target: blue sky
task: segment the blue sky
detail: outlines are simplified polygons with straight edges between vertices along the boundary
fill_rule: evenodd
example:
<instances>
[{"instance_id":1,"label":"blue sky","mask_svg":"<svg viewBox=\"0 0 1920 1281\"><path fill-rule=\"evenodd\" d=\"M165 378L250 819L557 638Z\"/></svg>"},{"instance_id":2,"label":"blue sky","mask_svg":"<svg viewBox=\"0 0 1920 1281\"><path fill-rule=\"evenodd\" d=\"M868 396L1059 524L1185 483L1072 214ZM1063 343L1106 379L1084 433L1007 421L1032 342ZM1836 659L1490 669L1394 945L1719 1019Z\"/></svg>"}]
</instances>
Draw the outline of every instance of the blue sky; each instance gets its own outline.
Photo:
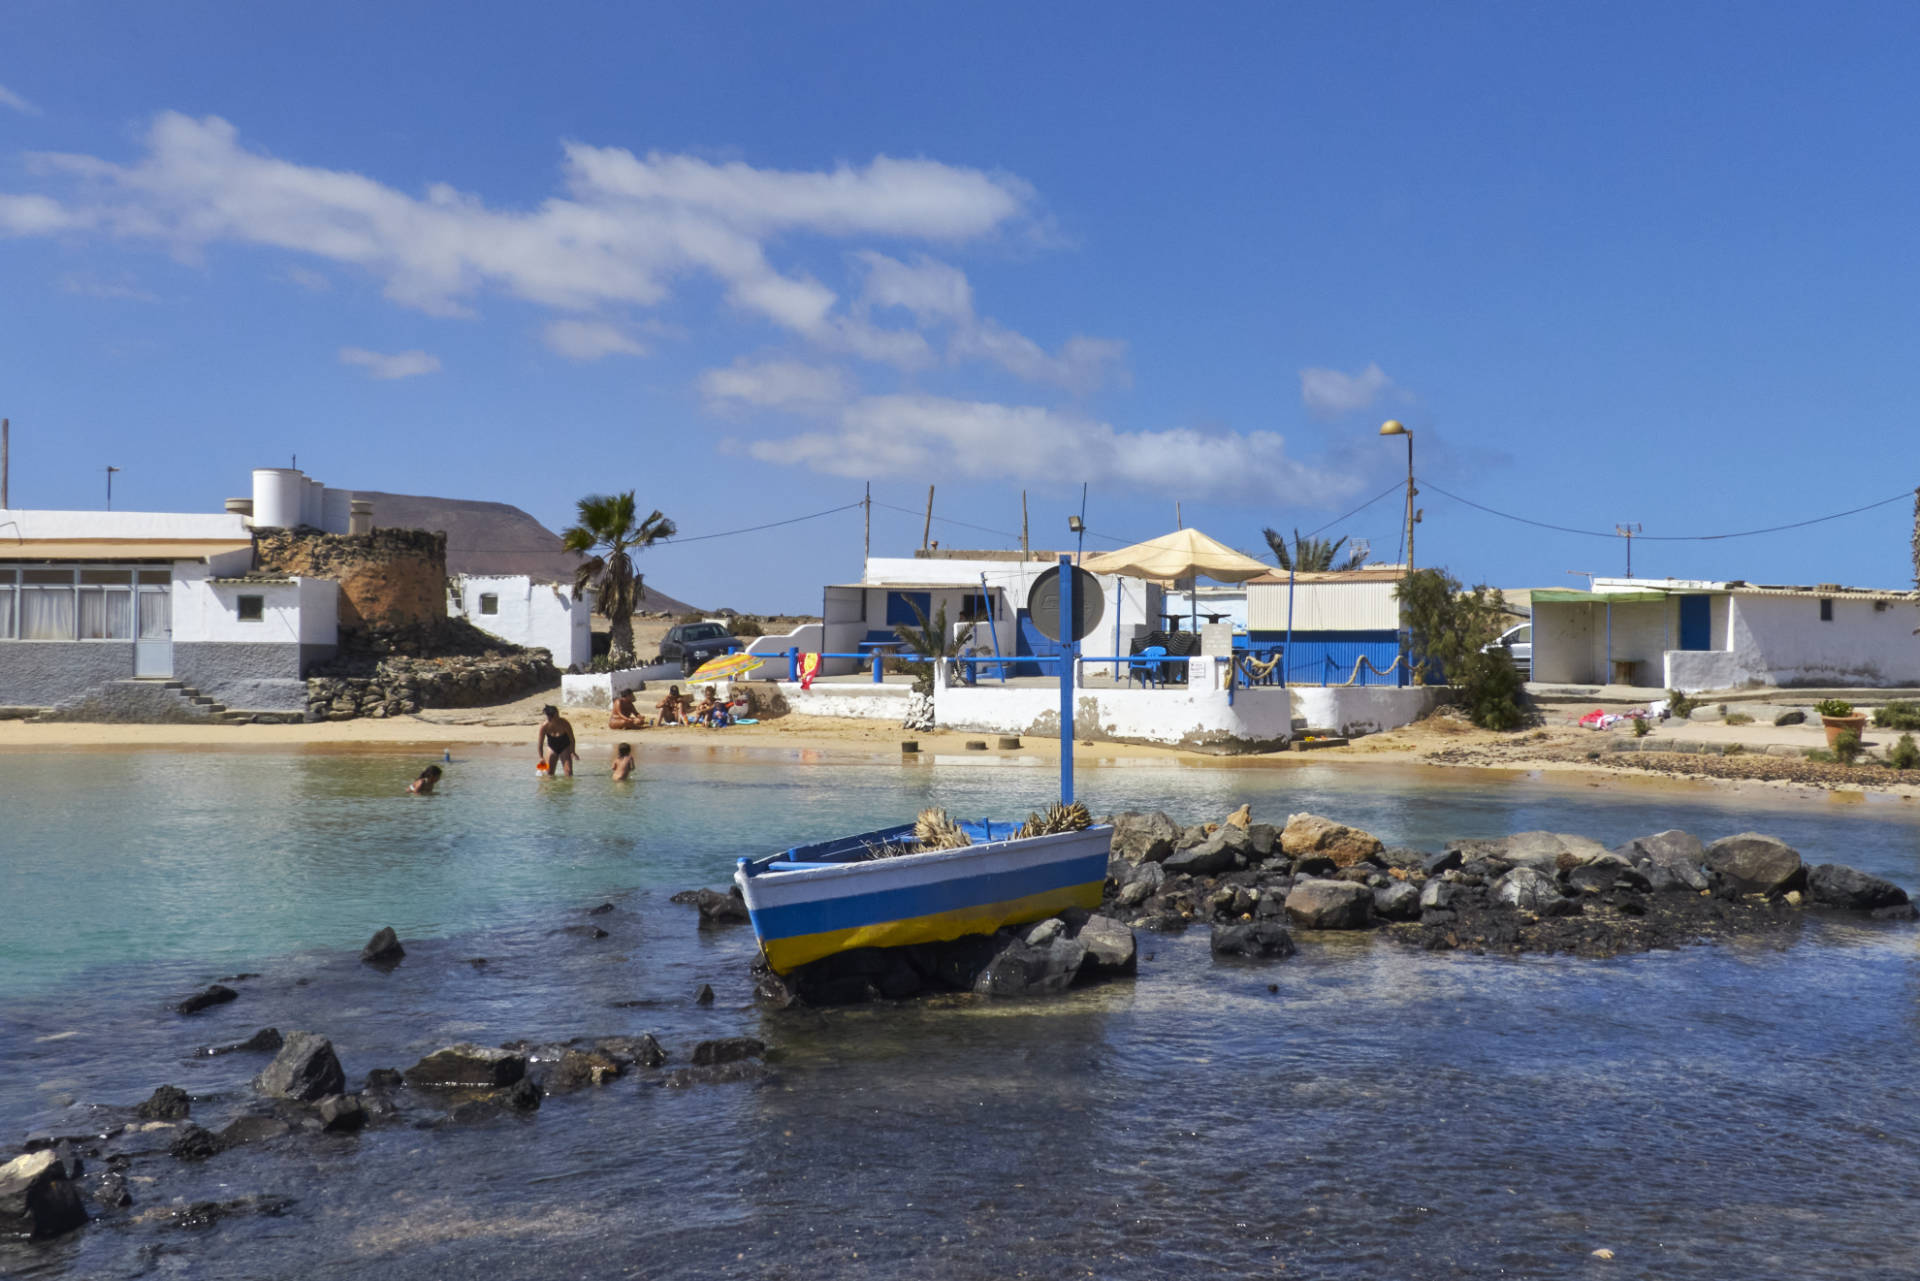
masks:
<instances>
[{"instance_id":1,"label":"blue sky","mask_svg":"<svg viewBox=\"0 0 1920 1281\"><path fill-rule=\"evenodd\" d=\"M12 3L0 16L0 406L14 422L13 501L24 508L100 506L112 463L117 508L216 509L255 466L299 464L332 485L512 501L559 528L582 493L631 487L694 536L840 507L874 483L876 552L917 547L927 484L938 485L934 534L945 546L1005 545L1014 530L1028 490L1036 545L1059 543L1088 482L1089 550L1191 524L1250 551L1267 524L1368 538L1379 560L1399 555L1401 506L1393 495L1336 521L1404 476L1404 447L1374 434L1387 416L1413 426L1423 492L1418 561L1501 586L1579 585L1567 572L1623 568L1621 541L1547 531L1477 511L1450 496L1568 528L1690 536L1780 525L1887 498L1920 483L1911 416L1919 181L1911 6L1217 6L501 6ZM713 607L817 608L818 584L857 575L861 518L850 511L769 531L655 549L644 568L659 588ZM1899 503L1803 531L1721 542L1637 542L1641 573L1900 586L1909 580L1910 505Z\"/></svg>"}]
</instances>

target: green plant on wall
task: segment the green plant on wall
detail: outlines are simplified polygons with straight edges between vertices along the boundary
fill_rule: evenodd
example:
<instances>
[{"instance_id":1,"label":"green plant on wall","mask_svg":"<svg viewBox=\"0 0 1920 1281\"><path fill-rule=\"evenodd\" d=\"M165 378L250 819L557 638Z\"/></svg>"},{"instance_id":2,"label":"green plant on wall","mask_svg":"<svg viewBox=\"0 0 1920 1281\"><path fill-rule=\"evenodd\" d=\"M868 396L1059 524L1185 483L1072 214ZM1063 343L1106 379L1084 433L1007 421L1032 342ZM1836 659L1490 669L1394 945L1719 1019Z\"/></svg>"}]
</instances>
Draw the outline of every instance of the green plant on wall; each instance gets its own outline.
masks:
<instances>
[{"instance_id":1,"label":"green plant on wall","mask_svg":"<svg viewBox=\"0 0 1920 1281\"><path fill-rule=\"evenodd\" d=\"M1839 718L1851 717L1854 713L1854 706L1849 702L1839 699L1826 699L1816 704L1816 713L1824 717Z\"/></svg>"}]
</instances>

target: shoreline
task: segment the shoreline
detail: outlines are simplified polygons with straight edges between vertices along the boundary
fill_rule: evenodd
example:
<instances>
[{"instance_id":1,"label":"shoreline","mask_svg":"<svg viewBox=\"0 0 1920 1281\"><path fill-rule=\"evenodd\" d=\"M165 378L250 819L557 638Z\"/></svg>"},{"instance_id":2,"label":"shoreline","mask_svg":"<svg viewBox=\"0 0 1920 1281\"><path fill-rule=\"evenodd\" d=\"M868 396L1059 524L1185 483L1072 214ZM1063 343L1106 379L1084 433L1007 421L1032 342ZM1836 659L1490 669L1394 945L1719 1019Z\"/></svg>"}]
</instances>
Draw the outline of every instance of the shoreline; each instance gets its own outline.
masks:
<instances>
[{"instance_id":1,"label":"shoreline","mask_svg":"<svg viewBox=\"0 0 1920 1281\"><path fill-rule=\"evenodd\" d=\"M1166 746L1084 740L1077 751L1086 768L1164 767L1262 771L1315 767L1367 771L1384 767L1463 777L1554 780L1606 789L1756 792L1778 798L1849 802L1913 802L1920 799L1920 773L1910 783L1882 768L1825 766L1761 754L1766 743L1788 737L1779 728L1663 725L1662 737L1752 742L1750 752L1727 756L1607 751L1607 735L1557 726L1497 735L1440 715L1410 726L1360 738L1344 748L1238 756L1209 755ZM17 753L76 753L159 750L318 753L437 754L461 746L532 752L537 713L514 704L491 708L433 710L401 717L283 725L50 723L0 721L0 758ZM712 731L690 726L615 732L603 727L598 709L573 717L582 751L577 777L601 774L617 742L631 742L640 761L703 759L712 763L893 764L962 768L992 763L1050 767L1059 759L1056 739L1023 736L1019 749L998 749L998 735L974 731L910 731L885 722L791 715L766 723ZM900 743L918 741L918 754L902 755ZM967 750L967 742L983 740L988 750Z\"/></svg>"}]
</instances>

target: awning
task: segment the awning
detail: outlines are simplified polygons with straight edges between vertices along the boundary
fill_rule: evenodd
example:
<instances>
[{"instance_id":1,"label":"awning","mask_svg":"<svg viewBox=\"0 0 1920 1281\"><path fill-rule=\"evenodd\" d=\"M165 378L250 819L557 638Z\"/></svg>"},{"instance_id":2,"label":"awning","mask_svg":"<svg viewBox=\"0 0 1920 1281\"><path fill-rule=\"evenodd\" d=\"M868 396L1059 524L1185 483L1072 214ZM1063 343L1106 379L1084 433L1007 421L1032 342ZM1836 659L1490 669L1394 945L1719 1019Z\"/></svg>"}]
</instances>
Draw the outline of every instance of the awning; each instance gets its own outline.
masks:
<instances>
[{"instance_id":1,"label":"awning","mask_svg":"<svg viewBox=\"0 0 1920 1281\"><path fill-rule=\"evenodd\" d=\"M1094 574L1115 574L1161 581L1175 581L1204 577L1227 583L1243 582L1272 572L1272 566L1246 556L1190 527L1132 546L1086 558L1081 567Z\"/></svg>"},{"instance_id":2,"label":"awning","mask_svg":"<svg viewBox=\"0 0 1920 1281\"><path fill-rule=\"evenodd\" d=\"M1668 599L1670 594L1660 591L1625 591L1600 593L1583 591L1575 589L1534 589L1529 596L1533 604L1610 604L1662 602Z\"/></svg>"}]
</instances>

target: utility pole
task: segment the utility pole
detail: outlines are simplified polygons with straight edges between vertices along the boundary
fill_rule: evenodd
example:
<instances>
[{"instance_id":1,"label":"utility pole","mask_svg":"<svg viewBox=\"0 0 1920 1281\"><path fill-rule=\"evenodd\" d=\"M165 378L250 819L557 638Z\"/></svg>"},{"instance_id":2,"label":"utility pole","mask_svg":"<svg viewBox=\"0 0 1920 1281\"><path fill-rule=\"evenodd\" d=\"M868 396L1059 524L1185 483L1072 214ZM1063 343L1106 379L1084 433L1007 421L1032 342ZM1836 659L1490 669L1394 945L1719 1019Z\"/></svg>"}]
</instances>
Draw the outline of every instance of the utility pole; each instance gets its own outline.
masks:
<instances>
[{"instance_id":1,"label":"utility pole","mask_svg":"<svg viewBox=\"0 0 1920 1281\"><path fill-rule=\"evenodd\" d=\"M929 551L930 529L934 500L935 486L930 484L926 512L925 522L923 528L923 538L922 553Z\"/></svg>"},{"instance_id":2,"label":"utility pole","mask_svg":"<svg viewBox=\"0 0 1920 1281\"><path fill-rule=\"evenodd\" d=\"M9 479L10 457L10 419L0 418L0 510L10 509Z\"/></svg>"},{"instance_id":3,"label":"utility pole","mask_svg":"<svg viewBox=\"0 0 1920 1281\"><path fill-rule=\"evenodd\" d=\"M108 464L105 468L106 476L106 509L111 512L112 475L122 469Z\"/></svg>"},{"instance_id":4,"label":"utility pole","mask_svg":"<svg viewBox=\"0 0 1920 1281\"><path fill-rule=\"evenodd\" d=\"M1176 529L1183 529L1184 526L1180 500L1176 500Z\"/></svg>"},{"instance_id":5,"label":"utility pole","mask_svg":"<svg viewBox=\"0 0 1920 1281\"><path fill-rule=\"evenodd\" d=\"M1021 551L1023 560L1027 559L1030 553L1028 527L1028 513L1027 492L1023 489L1021 495L1022 507Z\"/></svg>"},{"instance_id":6,"label":"utility pole","mask_svg":"<svg viewBox=\"0 0 1920 1281\"><path fill-rule=\"evenodd\" d=\"M867 481L863 506L864 517L863 536L863 574L865 564L870 558L871 508L872 504L871 495L871 484Z\"/></svg>"},{"instance_id":7,"label":"utility pole","mask_svg":"<svg viewBox=\"0 0 1920 1281\"><path fill-rule=\"evenodd\" d=\"M1643 528L1639 523L1616 524L1616 532L1626 540L1626 575L1629 579L1633 577L1631 553L1632 540Z\"/></svg>"}]
</instances>

